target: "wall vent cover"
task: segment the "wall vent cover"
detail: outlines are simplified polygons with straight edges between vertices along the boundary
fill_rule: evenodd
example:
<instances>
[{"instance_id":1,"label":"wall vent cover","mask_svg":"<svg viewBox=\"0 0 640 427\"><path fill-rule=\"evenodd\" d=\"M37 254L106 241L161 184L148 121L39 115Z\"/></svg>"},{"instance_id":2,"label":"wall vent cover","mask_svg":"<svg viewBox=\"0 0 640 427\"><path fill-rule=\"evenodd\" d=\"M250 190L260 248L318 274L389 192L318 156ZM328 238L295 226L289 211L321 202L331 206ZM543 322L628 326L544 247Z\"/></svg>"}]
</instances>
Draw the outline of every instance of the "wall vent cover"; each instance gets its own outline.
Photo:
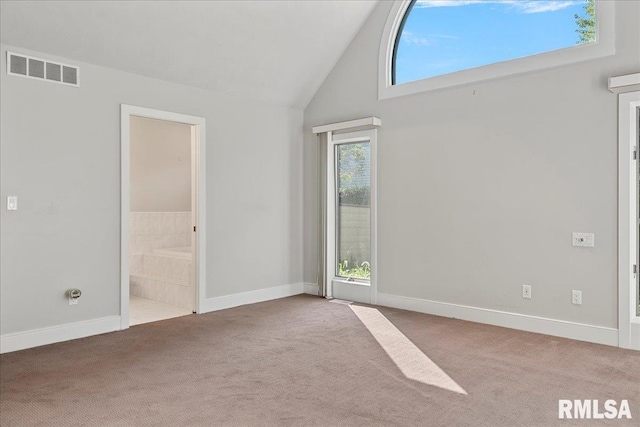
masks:
<instances>
[{"instance_id":1,"label":"wall vent cover","mask_svg":"<svg viewBox=\"0 0 640 427\"><path fill-rule=\"evenodd\" d=\"M72 86L79 87L79 67L45 60L25 55L15 53L7 51L7 74L52 82Z\"/></svg>"}]
</instances>

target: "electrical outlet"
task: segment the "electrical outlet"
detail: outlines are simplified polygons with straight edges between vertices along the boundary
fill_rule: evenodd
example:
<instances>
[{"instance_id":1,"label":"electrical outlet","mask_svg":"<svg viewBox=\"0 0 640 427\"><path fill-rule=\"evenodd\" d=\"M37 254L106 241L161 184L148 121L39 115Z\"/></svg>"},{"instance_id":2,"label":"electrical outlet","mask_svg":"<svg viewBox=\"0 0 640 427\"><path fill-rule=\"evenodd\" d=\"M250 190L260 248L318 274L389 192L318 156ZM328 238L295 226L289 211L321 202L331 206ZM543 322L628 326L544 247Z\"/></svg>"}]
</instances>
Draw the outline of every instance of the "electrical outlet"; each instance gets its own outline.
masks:
<instances>
[{"instance_id":1,"label":"electrical outlet","mask_svg":"<svg viewBox=\"0 0 640 427\"><path fill-rule=\"evenodd\" d=\"M529 285L522 285L522 297L526 299L531 299L531 286Z\"/></svg>"},{"instance_id":2,"label":"electrical outlet","mask_svg":"<svg viewBox=\"0 0 640 427\"><path fill-rule=\"evenodd\" d=\"M17 210L18 206L17 205L18 201L17 196L8 196L7 199L7 210Z\"/></svg>"},{"instance_id":3,"label":"electrical outlet","mask_svg":"<svg viewBox=\"0 0 640 427\"><path fill-rule=\"evenodd\" d=\"M582 305L582 292L578 290L572 290L572 304L578 305Z\"/></svg>"},{"instance_id":4,"label":"electrical outlet","mask_svg":"<svg viewBox=\"0 0 640 427\"><path fill-rule=\"evenodd\" d=\"M80 297L82 293L80 289L74 288L67 290L66 295L68 296L69 304L70 305L77 305Z\"/></svg>"},{"instance_id":5,"label":"electrical outlet","mask_svg":"<svg viewBox=\"0 0 640 427\"><path fill-rule=\"evenodd\" d=\"M592 233L584 233L574 232L572 235L572 245L578 247L595 247L595 235Z\"/></svg>"}]
</instances>

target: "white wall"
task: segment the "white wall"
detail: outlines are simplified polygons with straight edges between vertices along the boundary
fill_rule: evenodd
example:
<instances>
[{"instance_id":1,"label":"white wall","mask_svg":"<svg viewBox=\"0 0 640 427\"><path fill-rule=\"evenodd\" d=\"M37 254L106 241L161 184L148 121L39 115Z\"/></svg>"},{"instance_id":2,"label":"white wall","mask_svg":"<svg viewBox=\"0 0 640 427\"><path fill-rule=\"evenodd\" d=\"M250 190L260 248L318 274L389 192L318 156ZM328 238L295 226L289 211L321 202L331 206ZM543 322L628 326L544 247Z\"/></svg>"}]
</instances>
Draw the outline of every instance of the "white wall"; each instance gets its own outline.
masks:
<instances>
[{"instance_id":1,"label":"white wall","mask_svg":"<svg viewBox=\"0 0 640 427\"><path fill-rule=\"evenodd\" d=\"M381 1L305 111L305 176L304 277L307 282L316 282L317 161L316 140L310 131L311 126L374 115L383 119L378 138L378 291L383 293L617 328L616 248L617 234L617 97L606 89L608 76L637 72L640 67L640 2L619 1L616 5L616 56L462 87L385 100L377 101L377 70L380 39L392 3ZM590 249L571 247L572 231L595 232L597 247ZM583 290L583 306L571 305L571 289ZM531 284L533 299L524 301L521 296L521 284Z\"/></svg>"},{"instance_id":2,"label":"white wall","mask_svg":"<svg viewBox=\"0 0 640 427\"><path fill-rule=\"evenodd\" d=\"M205 117L207 122L207 275L206 294L209 298L300 282L302 278L301 237L302 111L179 85L13 47L14 51L81 66L81 87L75 88L6 74L6 47L1 47L0 97L1 153L0 333L5 334L111 316L119 314L120 262L120 103L129 104ZM84 292L78 305L69 306L63 292L71 287L79 287ZM19 211L6 211L6 195L18 195Z\"/></svg>"},{"instance_id":3,"label":"white wall","mask_svg":"<svg viewBox=\"0 0 640 427\"><path fill-rule=\"evenodd\" d=\"M132 117L130 121L130 148L131 174L130 200L132 212L186 212L191 211L191 126L184 124L138 117Z\"/></svg>"}]
</instances>

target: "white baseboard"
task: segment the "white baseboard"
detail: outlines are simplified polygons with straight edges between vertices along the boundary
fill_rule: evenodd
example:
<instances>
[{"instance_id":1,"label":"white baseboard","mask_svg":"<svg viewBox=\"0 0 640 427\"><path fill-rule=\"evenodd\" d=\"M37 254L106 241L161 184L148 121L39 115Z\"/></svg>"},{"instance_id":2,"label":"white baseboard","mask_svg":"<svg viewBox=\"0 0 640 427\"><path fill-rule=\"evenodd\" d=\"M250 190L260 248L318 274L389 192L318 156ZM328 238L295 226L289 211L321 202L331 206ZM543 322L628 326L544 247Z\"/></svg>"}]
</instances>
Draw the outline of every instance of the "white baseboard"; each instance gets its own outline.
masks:
<instances>
[{"instance_id":1,"label":"white baseboard","mask_svg":"<svg viewBox=\"0 0 640 427\"><path fill-rule=\"evenodd\" d=\"M474 307L400 296L377 293L377 305L396 308L487 324L538 333L607 345L618 346L618 333L617 329L533 316Z\"/></svg>"},{"instance_id":2,"label":"white baseboard","mask_svg":"<svg viewBox=\"0 0 640 427\"><path fill-rule=\"evenodd\" d=\"M6 353L39 346L110 332L120 330L120 316L112 316L102 318L55 326L8 334L0 336L0 353Z\"/></svg>"},{"instance_id":3,"label":"white baseboard","mask_svg":"<svg viewBox=\"0 0 640 427\"><path fill-rule=\"evenodd\" d=\"M304 292L302 293L318 296L319 294L319 288L318 284L314 283L305 282L303 285L304 285Z\"/></svg>"},{"instance_id":4,"label":"white baseboard","mask_svg":"<svg viewBox=\"0 0 640 427\"><path fill-rule=\"evenodd\" d=\"M0 353L6 353L34 347L116 331L121 330L121 316L111 316L103 318L90 320L69 324L55 326L15 333L7 334L0 336ZM204 312L214 311L296 295L304 293L305 284L301 282L292 284L219 297L206 299L204 305Z\"/></svg>"},{"instance_id":5,"label":"white baseboard","mask_svg":"<svg viewBox=\"0 0 640 427\"><path fill-rule=\"evenodd\" d=\"M627 326L621 331L619 344L621 348L636 350L640 350L640 317L634 316Z\"/></svg>"},{"instance_id":6,"label":"white baseboard","mask_svg":"<svg viewBox=\"0 0 640 427\"><path fill-rule=\"evenodd\" d=\"M203 313L231 308L243 305L256 303L286 297L301 294L303 293L304 284L302 282L291 284L256 290L252 291L205 299L203 306Z\"/></svg>"},{"instance_id":7,"label":"white baseboard","mask_svg":"<svg viewBox=\"0 0 640 427\"><path fill-rule=\"evenodd\" d=\"M617 329L500 311L393 295L378 293L377 298L378 305L471 321L590 342L614 346L618 346L618 333ZM120 330L120 315L108 317L8 334L0 336L0 353L5 353ZM204 313L306 293L314 295L318 295L318 285L303 282L207 299L204 305Z\"/></svg>"}]
</instances>

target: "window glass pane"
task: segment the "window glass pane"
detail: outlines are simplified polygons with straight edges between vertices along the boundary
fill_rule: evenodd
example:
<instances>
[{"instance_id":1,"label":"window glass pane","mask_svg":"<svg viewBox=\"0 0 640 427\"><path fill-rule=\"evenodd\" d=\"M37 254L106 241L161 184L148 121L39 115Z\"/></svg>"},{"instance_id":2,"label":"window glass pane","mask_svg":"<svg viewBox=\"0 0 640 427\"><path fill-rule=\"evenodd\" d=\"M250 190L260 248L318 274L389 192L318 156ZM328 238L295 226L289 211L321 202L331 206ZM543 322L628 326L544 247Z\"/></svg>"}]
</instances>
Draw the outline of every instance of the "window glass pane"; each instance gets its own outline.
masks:
<instances>
[{"instance_id":1,"label":"window glass pane","mask_svg":"<svg viewBox=\"0 0 640 427\"><path fill-rule=\"evenodd\" d=\"M399 35L394 56L394 84L417 80L574 46L595 41L595 0L508 0L417 0L409 8Z\"/></svg>"},{"instance_id":2,"label":"window glass pane","mask_svg":"<svg viewBox=\"0 0 640 427\"><path fill-rule=\"evenodd\" d=\"M371 268L370 259L370 146L368 141L355 143L336 145L336 168L337 198L336 205L337 251L337 276L369 280Z\"/></svg>"}]
</instances>

